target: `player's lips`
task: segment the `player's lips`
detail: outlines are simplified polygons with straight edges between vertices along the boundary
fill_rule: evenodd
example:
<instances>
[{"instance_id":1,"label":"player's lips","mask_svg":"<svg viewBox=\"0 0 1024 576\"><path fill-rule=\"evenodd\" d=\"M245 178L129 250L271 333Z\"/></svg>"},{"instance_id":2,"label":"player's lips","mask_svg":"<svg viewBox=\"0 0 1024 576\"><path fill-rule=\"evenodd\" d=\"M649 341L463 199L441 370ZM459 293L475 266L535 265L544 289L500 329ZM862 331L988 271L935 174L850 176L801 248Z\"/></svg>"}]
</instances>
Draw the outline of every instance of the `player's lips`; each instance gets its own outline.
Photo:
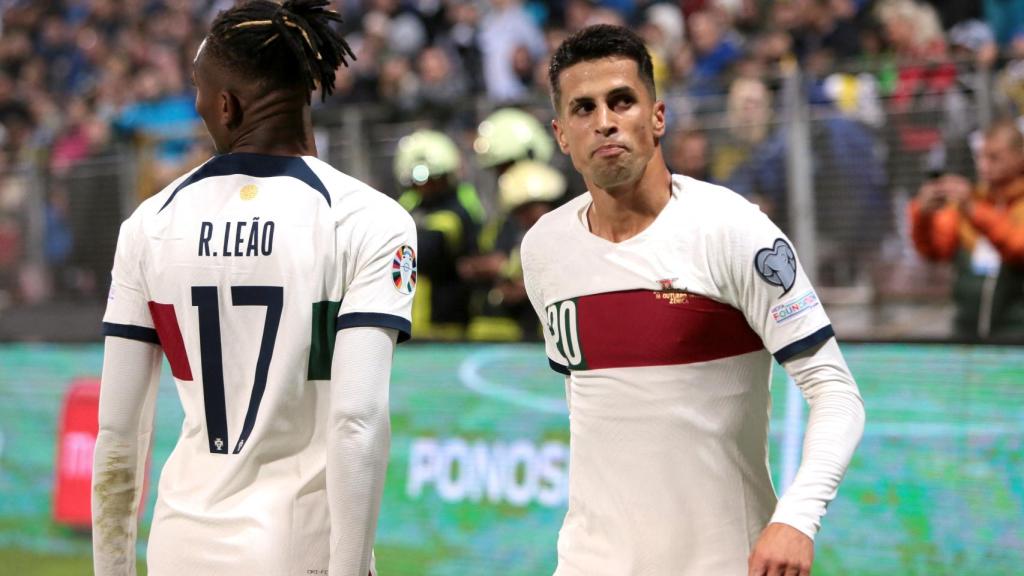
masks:
<instances>
[{"instance_id":1,"label":"player's lips","mask_svg":"<svg viewBox=\"0 0 1024 576\"><path fill-rule=\"evenodd\" d=\"M613 157L629 151L626 147L620 144L604 144L595 149L592 153L592 156L603 157Z\"/></svg>"}]
</instances>

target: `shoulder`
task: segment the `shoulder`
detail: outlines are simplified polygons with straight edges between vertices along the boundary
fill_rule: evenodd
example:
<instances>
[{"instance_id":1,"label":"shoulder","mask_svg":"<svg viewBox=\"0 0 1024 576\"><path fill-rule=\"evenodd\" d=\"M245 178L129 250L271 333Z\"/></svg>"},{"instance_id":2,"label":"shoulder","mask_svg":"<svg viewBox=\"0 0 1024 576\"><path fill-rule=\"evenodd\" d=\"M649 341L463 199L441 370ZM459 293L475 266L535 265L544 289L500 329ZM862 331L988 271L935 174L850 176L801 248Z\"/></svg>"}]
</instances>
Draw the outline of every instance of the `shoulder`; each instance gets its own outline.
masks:
<instances>
[{"instance_id":1,"label":"shoulder","mask_svg":"<svg viewBox=\"0 0 1024 576\"><path fill-rule=\"evenodd\" d=\"M673 175L673 186L683 208L681 212L700 232L705 237L734 239L738 237L756 236L767 227L774 228L773 224L757 205L727 187L679 175Z\"/></svg>"},{"instance_id":2,"label":"shoulder","mask_svg":"<svg viewBox=\"0 0 1024 576\"><path fill-rule=\"evenodd\" d=\"M411 216L398 202L368 184L338 170L329 164L313 157L303 157L306 163L314 173L323 183L328 192L331 202L331 206L339 224L364 223L374 228L382 228L403 227L413 225Z\"/></svg>"},{"instance_id":3,"label":"shoulder","mask_svg":"<svg viewBox=\"0 0 1024 576\"><path fill-rule=\"evenodd\" d=\"M727 187L680 175L673 175L673 186L680 198L684 203L688 212L699 214L703 218L710 218L712 222L729 221L749 217L752 212L758 212L760 208L739 194Z\"/></svg>"},{"instance_id":4,"label":"shoulder","mask_svg":"<svg viewBox=\"0 0 1024 576\"><path fill-rule=\"evenodd\" d=\"M131 215L126 219L122 226L133 226L140 229L157 217L176 191L200 169L207 163L205 162L180 176L167 185L160 191L141 202Z\"/></svg>"},{"instance_id":5,"label":"shoulder","mask_svg":"<svg viewBox=\"0 0 1024 576\"><path fill-rule=\"evenodd\" d=\"M566 238L578 223L579 213L592 200L589 191L567 202L561 206L543 215L527 232L522 241L521 252L524 258L537 253L549 251L547 247L564 244Z\"/></svg>"},{"instance_id":6,"label":"shoulder","mask_svg":"<svg viewBox=\"0 0 1024 576\"><path fill-rule=\"evenodd\" d=\"M336 240L345 252L352 251L372 258L384 251L392 252L400 246L416 244L416 226L410 214L395 200L365 183L336 169L324 162L312 157L305 157L304 160L328 191L330 199L330 212Z\"/></svg>"}]
</instances>

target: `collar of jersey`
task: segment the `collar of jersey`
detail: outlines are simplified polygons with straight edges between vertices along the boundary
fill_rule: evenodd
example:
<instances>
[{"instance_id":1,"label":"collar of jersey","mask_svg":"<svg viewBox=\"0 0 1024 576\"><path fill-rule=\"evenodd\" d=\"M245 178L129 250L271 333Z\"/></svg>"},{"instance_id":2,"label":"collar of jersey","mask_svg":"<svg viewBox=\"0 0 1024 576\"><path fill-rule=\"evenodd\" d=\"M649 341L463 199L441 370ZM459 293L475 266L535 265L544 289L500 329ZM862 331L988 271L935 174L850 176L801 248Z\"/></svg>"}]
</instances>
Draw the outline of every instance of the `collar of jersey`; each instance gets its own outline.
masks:
<instances>
[{"instance_id":1,"label":"collar of jersey","mask_svg":"<svg viewBox=\"0 0 1024 576\"><path fill-rule=\"evenodd\" d=\"M301 156L285 156L248 153L229 153L213 157L197 169L177 186L160 209L166 208L181 190L206 178L221 176L242 175L258 178L289 177L299 180L322 195L328 204L331 205L330 195L325 186Z\"/></svg>"},{"instance_id":2,"label":"collar of jersey","mask_svg":"<svg viewBox=\"0 0 1024 576\"><path fill-rule=\"evenodd\" d=\"M679 199L682 184L678 176L673 175L670 188L670 199L650 224L645 228L635 235L619 242L614 242L604 238L592 232L586 215L593 202L592 195L577 212L576 217L579 230L586 236L597 242L612 246L627 245L641 240L651 234L656 227L660 226L662 221L667 219L667 213Z\"/></svg>"}]
</instances>

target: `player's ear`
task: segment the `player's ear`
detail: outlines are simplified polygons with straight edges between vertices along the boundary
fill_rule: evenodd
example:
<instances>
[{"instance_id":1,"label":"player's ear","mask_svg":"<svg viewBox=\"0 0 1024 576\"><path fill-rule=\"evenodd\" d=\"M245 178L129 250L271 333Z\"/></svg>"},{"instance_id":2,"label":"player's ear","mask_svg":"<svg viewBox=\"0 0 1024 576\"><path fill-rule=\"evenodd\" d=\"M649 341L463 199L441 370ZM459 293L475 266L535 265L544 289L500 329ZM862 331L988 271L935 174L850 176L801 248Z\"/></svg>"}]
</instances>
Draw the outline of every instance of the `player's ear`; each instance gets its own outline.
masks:
<instances>
[{"instance_id":1,"label":"player's ear","mask_svg":"<svg viewBox=\"0 0 1024 576\"><path fill-rule=\"evenodd\" d=\"M557 117L550 122L559 146L561 150L564 154L569 154L568 140L561 128Z\"/></svg>"},{"instance_id":2,"label":"player's ear","mask_svg":"<svg viewBox=\"0 0 1024 576\"><path fill-rule=\"evenodd\" d=\"M228 90L221 90L219 94L219 112L222 125L231 130L235 129L241 124L243 117L241 102L237 95Z\"/></svg>"},{"instance_id":3,"label":"player's ear","mask_svg":"<svg viewBox=\"0 0 1024 576\"><path fill-rule=\"evenodd\" d=\"M652 124L654 136L660 138L664 136L666 131L666 122L665 118L666 114L666 104L661 100L656 100L652 110Z\"/></svg>"}]
</instances>

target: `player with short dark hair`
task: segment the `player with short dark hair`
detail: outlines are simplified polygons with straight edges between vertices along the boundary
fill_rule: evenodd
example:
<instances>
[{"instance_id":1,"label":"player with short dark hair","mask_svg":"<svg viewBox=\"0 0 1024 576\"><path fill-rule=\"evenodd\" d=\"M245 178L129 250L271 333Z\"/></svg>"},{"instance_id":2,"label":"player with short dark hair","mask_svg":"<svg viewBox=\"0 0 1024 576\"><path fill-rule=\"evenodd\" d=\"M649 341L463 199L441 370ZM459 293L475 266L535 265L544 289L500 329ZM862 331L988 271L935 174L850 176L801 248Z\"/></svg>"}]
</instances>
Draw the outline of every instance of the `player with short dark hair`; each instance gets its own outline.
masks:
<instances>
[{"instance_id":1,"label":"player with short dark hair","mask_svg":"<svg viewBox=\"0 0 1024 576\"><path fill-rule=\"evenodd\" d=\"M340 20L324 0L291 0L282 4L257 0L218 14L195 59L196 106L219 153L142 204L121 227L104 325L105 347L93 487L94 566L98 576L134 573L137 512L152 429L162 350L166 356L185 412L181 435L162 472L147 554L150 575L319 574L362 576L373 572L372 549L389 451L388 387L394 345L409 336L411 307L416 281L416 232L411 218L396 202L317 159L310 115L311 92L331 93L336 68L354 56L333 25Z\"/></svg>"},{"instance_id":2,"label":"player with short dark hair","mask_svg":"<svg viewBox=\"0 0 1024 576\"><path fill-rule=\"evenodd\" d=\"M557 576L748 574L752 576L807 575L813 559L813 538L863 432L864 412L860 394L836 343L831 325L787 238L757 207L725 188L669 172L660 147L665 131L665 104L656 99L650 62L639 36L625 28L599 24L572 35L555 51L551 63L556 139L585 180L589 191L542 217L523 240L522 259L527 291L545 330L546 349L551 367L564 375L570 418L569 506L559 538ZM767 464L771 361L773 356L790 374L811 405L801 465L793 483L777 502Z\"/></svg>"}]
</instances>

